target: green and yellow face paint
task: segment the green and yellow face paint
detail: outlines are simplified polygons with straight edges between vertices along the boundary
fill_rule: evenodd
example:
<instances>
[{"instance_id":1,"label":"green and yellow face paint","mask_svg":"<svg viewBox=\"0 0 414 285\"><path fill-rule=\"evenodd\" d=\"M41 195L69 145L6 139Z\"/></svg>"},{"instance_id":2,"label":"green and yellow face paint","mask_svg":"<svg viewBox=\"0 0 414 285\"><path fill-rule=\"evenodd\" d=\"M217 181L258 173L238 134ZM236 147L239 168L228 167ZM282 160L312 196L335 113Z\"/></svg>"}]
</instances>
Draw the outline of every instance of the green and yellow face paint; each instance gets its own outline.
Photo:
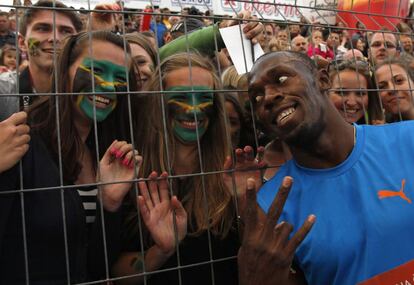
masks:
<instances>
[{"instance_id":1,"label":"green and yellow face paint","mask_svg":"<svg viewBox=\"0 0 414 285\"><path fill-rule=\"evenodd\" d=\"M29 38L28 41L28 51L31 56L37 56L39 53L40 48L41 50L41 44L40 40L39 40L35 38Z\"/></svg>"},{"instance_id":2,"label":"green and yellow face paint","mask_svg":"<svg viewBox=\"0 0 414 285\"><path fill-rule=\"evenodd\" d=\"M94 119L94 106L96 110L96 120L100 122L106 119L115 108L117 104L117 97L116 92L125 92L127 89L127 78L128 71L125 66L121 66L105 60L97 60L87 57L86 56L76 71L73 86L73 93L88 93L93 91L92 84L92 77L94 78L95 94L93 95L78 95L76 102L81 111L89 118L92 120Z\"/></svg>"},{"instance_id":3,"label":"green and yellow face paint","mask_svg":"<svg viewBox=\"0 0 414 285\"><path fill-rule=\"evenodd\" d=\"M213 109L213 99L214 97L213 92L184 92L187 91L212 91L211 87L203 86L177 86L166 89L166 91L175 91L172 93L167 94L167 102L172 120L172 125L175 136L184 143L192 143L197 142L197 128L198 130L199 139L203 136L207 129L209 124L209 120Z\"/></svg>"}]
</instances>

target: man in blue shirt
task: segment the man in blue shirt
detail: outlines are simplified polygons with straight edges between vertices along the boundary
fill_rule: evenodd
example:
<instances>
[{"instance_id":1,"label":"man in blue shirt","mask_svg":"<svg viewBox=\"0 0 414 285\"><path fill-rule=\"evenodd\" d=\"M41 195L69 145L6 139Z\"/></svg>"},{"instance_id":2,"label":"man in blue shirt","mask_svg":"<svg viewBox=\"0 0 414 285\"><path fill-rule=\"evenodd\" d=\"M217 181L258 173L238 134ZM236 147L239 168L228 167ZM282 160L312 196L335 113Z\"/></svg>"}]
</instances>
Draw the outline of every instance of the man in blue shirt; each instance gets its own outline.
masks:
<instances>
[{"instance_id":1,"label":"man in blue shirt","mask_svg":"<svg viewBox=\"0 0 414 285\"><path fill-rule=\"evenodd\" d=\"M157 37L158 47L162 47L164 44L164 36L165 34L168 30L164 23L162 21L162 15L160 14L155 14L154 17L154 21L151 21L150 28L154 33ZM159 9L157 9L153 12L156 13L161 13Z\"/></svg>"},{"instance_id":2,"label":"man in blue shirt","mask_svg":"<svg viewBox=\"0 0 414 285\"><path fill-rule=\"evenodd\" d=\"M277 52L264 55L254 65L249 76L249 93L257 115L268 133L278 137L288 145L294 158L287 162L272 179L262 186L257 196L257 201L262 211L255 208L255 181L250 179L248 184L244 239L239 255L240 284L328 284L332 285L363 284L413 284L414 268L414 203L414 180L412 176L414 149L414 122L380 126L357 126L346 123L331 103L326 93L330 85L326 71L318 71L311 60L302 54L291 52Z\"/></svg>"}]
</instances>

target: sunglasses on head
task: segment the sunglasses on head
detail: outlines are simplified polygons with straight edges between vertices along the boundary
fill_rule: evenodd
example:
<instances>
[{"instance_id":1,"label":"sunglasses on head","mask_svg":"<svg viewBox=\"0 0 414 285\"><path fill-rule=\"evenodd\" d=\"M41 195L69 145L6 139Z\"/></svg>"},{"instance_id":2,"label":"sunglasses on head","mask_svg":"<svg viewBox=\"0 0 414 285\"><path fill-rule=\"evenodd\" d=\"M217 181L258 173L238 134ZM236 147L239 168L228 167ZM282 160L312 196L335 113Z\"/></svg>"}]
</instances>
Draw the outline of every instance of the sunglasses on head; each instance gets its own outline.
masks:
<instances>
[{"instance_id":1,"label":"sunglasses on head","mask_svg":"<svg viewBox=\"0 0 414 285\"><path fill-rule=\"evenodd\" d=\"M329 64L327 69L328 73L333 72L331 71L336 71L338 72L349 68L364 72L369 72L369 64L367 61L363 60L336 60L334 61L333 61Z\"/></svg>"}]
</instances>

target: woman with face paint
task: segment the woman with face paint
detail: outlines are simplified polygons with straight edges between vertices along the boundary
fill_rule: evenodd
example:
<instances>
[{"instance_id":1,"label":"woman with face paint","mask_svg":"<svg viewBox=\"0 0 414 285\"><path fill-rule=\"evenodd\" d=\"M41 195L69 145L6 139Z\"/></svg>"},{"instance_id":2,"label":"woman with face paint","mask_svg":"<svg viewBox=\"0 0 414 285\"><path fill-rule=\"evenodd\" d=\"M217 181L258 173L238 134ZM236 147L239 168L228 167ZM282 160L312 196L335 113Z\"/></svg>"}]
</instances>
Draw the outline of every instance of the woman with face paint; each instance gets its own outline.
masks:
<instances>
[{"instance_id":1,"label":"woman with face paint","mask_svg":"<svg viewBox=\"0 0 414 285\"><path fill-rule=\"evenodd\" d=\"M156 214L155 209L161 212L163 197L168 191L165 184L159 186L159 198L155 185L149 185L149 191L140 185L140 195L138 203L145 229L144 236L150 236L140 244L140 236L137 224L137 209L132 209L129 224L125 228L125 234L130 242L113 270L117 276L133 275L143 271L144 265L146 272L165 269L174 269L160 273L151 273L151 278L146 280L148 284L213 284L213 277L215 284L237 284L237 264L235 259L229 258L237 255L239 241L235 221L236 213L233 193L227 188L221 172L229 149L225 125L223 97L214 91L220 89L219 81L211 64L199 55L185 53L172 56L163 61L155 73L163 77L154 76L147 86L150 91L166 91L161 94L149 94L153 98L152 109L148 111L154 129L144 137L145 141L143 153L145 159L142 166L143 174L155 180L159 173L165 172L178 177L168 179L173 198L181 201L184 209L177 207L175 218L177 227L172 226L173 215L155 218ZM211 264L205 263L178 270L174 268L179 264L183 266L220 259L226 259ZM122 279L123 284L138 284L143 279ZM163 173L160 181L165 181L167 175ZM157 111L165 110L164 114Z\"/></svg>"},{"instance_id":2,"label":"woman with face paint","mask_svg":"<svg viewBox=\"0 0 414 285\"><path fill-rule=\"evenodd\" d=\"M29 123L31 127L31 140L27 154L23 157L20 170L18 166L0 174L1 191L10 190L9 194L0 196L0 216L2 226L0 230L1 260L0 284L32 283L37 284L58 284L77 283L106 278L105 259L111 264L112 251L111 244L117 230L119 211L123 198L131 188L130 180L135 179L141 158L128 141L132 140L129 133L127 96L117 92L125 92L131 71L131 62L128 44L125 55L123 39L115 34L103 32L83 33L68 38L58 58L52 88L58 94L39 98L29 110ZM16 192L16 189L34 189L38 191ZM25 275L24 266L26 260L30 275ZM131 90L136 89L131 82ZM129 101L134 107L134 99Z\"/></svg>"},{"instance_id":3,"label":"woman with face paint","mask_svg":"<svg viewBox=\"0 0 414 285\"><path fill-rule=\"evenodd\" d=\"M414 118L413 87L414 89L414 75L412 69L408 67L406 63L398 60L389 60L391 61L386 61L380 64L376 67L375 75L377 84L383 107L385 109L385 113L388 122L394 122L406 120L413 120Z\"/></svg>"},{"instance_id":4,"label":"woman with face paint","mask_svg":"<svg viewBox=\"0 0 414 285\"><path fill-rule=\"evenodd\" d=\"M377 94L369 91L373 86L368 64L367 62L350 60L339 63L335 62L330 64L328 69L331 82L331 88L328 92L330 100L342 116L348 123L369 124L382 119L380 104Z\"/></svg>"}]
</instances>

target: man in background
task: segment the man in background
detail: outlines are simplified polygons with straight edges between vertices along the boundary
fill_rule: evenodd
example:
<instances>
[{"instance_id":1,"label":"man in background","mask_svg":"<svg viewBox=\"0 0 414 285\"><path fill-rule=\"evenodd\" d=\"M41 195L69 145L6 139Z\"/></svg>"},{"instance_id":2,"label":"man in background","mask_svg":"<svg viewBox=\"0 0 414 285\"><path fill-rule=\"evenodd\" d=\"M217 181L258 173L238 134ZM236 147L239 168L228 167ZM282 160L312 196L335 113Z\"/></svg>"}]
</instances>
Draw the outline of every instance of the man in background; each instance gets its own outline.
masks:
<instances>
[{"instance_id":1,"label":"man in background","mask_svg":"<svg viewBox=\"0 0 414 285\"><path fill-rule=\"evenodd\" d=\"M6 44L14 46L16 45L16 35L10 28L9 13L0 11L0 49Z\"/></svg>"}]
</instances>

